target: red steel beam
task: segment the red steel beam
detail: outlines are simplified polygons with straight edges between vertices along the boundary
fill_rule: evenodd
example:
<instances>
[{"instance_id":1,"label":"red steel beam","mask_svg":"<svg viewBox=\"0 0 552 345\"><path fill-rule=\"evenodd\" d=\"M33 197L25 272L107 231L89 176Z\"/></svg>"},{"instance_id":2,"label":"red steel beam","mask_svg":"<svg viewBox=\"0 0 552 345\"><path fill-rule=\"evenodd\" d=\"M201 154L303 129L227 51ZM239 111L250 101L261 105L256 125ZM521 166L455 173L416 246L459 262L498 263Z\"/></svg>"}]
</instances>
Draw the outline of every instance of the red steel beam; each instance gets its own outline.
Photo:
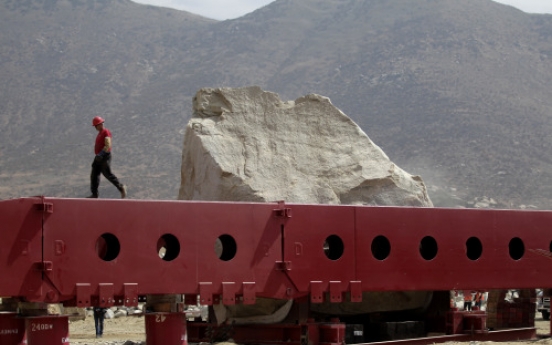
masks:
<instances>
[{"instance_id":1,"label":"red steel beam","mask_svg":"<svg viewBox=\"0 0 552 345\"><path fill-rule=\"evenodd\" d=\"M360 301L362 291L388 291L527 288L551 288L552 281L549 277L550 259L538 251L550 252L552 212L542 211L454 209L221 202L77 199L37 198L0 200L0 275L13 277L0 281L0 296L20 297L33 302L68 302L87 307L97 300L104 305L119 304L136 305L138 295L155 294L199 294L202 304L211 304L216 297L225 304L254 303L255 297L296 298L310 295L312 302L352 300ZM216 253L217 238L221 245Z\"/></svg>"}]
</instances>

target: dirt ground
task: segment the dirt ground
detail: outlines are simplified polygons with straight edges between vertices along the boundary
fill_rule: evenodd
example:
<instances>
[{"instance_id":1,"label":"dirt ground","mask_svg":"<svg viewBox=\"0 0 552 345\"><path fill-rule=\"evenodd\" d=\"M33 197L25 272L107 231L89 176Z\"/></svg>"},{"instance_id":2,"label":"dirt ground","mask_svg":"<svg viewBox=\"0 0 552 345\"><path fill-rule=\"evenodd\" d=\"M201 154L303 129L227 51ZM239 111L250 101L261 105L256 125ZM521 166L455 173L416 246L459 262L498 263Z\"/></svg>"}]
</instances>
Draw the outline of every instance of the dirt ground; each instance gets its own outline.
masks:
<instances>
[{"instance_id":1,"label":"dirt ground","mask_svg":"<svg viewBox=\"0 0 552 345\"><path fill-rule=\"evenodd\" d=\"M128 340L135 342L145 342L145 322L143 316L131 316L112 319L106 319L104 322L104 336L100 339L95 339L95 331L94 318L89 316L84 321L72 321L69 325L69 330L70 344L77 344L81 345L88 344L103 344L117 342L124 342Z\"/></svg>"},{"instance_id":2,"label":"dirt ground","mask_svg":"<svg viewBox=\"0 0 552 345\"><path fill-rule=\"evenodd\" d=\"M537 335L543 335L541 336L549 335L550 333L550 321L542 320L543 319L539 319L535 320L535 325L537 328Z\"/></svg>"},{"instance_id":3,"label":"dirt ground","mask_svg":"<svg viewBox=\"0 0 552 345\"><path fill-rule=\"evenodd\" d=\"M100 339L95 339L95 330L93 317L88 317L83 321L78 321L70 322L70 334L71 344L87 345L90 344L122 344L126 341L139 342L145 342L145 324L143 316L131 316L113 319L106 319L104 326L104 336ZM550 321L545 321L540 318L538 313L535 325L537 329L537 335L541 337L550 334ZM497 343L504 345L537 344L548 344L552 345L552 339L547 338L534 341L520 341ZM494 342L470 342L469 345L490 344ZM463 344L468 344L457 342L447 342L446 345Z\"/></svg>"}]
</instances>

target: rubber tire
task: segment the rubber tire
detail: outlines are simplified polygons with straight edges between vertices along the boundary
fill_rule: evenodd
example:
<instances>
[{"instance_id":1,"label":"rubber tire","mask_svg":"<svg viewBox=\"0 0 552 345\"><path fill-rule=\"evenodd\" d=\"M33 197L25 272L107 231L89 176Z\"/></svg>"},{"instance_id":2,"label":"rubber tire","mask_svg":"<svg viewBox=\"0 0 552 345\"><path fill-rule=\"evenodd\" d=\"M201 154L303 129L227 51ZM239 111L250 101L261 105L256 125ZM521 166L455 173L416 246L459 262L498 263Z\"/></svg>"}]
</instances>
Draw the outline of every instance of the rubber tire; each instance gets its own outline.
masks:
<instances>
[{"instance_id":1,"label":"rubber tire","mask_svg":"<svg viewBox=\"0 0 552 345\"><path fill-rule=\"evenodd\" d=\"M545 320L550 320L550 312L548 311L543 311L541 312L542 314L542 318Z\"/></svg>"}]
</instances>

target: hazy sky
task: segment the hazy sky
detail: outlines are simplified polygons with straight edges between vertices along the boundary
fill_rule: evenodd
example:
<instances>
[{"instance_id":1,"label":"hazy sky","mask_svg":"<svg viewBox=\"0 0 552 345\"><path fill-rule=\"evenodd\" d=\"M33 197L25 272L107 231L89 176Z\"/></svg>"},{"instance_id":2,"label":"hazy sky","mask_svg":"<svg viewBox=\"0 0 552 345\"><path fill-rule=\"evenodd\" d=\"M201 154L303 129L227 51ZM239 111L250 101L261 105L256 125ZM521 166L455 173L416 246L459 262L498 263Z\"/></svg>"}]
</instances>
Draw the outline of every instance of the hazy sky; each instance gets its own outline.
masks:
<instances>
[{"instance_id":1,"label":"hazy sky","mask_svg":"<svg viewBox=\"0 0 552 345\"><path fill-rule=\"evenodd\" d=\"M237 18L245 14L249 13L274 1L275 0L133 0L134 2L178 9L197 14L210 18L221 20ZM524 11L532 13L552 13L552 0L494 0L494 1L514 6Z\"/></svg>"}]
</instances>

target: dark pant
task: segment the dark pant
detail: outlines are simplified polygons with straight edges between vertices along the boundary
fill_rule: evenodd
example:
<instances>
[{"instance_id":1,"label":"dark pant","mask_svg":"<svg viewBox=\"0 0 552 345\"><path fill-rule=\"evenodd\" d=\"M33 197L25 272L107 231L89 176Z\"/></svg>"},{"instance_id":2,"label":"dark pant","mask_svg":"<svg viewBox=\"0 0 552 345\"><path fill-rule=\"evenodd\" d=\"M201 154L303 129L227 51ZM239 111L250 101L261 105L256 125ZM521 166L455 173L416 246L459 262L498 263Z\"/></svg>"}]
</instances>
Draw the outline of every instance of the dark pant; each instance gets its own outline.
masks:
<instances>
[{"instance_id":1,"label":"dark pant","mask_svg":"<svg viewBox=\"0 0 552 345\"><path fill-rule=\"evenodd\" d=\"M94 319L95 323L96 335L99 336L103 335L104 320L105 316L105 312L103 309L98 311L96 310L94 310Z\"/></svg>"},{"instance_id":2,"label":"dark pant","mask_svg":"<svg viewBox=\"0 0 552 345\"><path fill-rule=\"evenodd\" d=\"M92 164L91 179L91 191L93 196L98 196L98 189L100 182L100 173L109 181L121 192L122 186L115 175L111 171L110 165L111 159L111 154L109 154L102 158L96 156Z\"/></svg>"}]
</instances>

